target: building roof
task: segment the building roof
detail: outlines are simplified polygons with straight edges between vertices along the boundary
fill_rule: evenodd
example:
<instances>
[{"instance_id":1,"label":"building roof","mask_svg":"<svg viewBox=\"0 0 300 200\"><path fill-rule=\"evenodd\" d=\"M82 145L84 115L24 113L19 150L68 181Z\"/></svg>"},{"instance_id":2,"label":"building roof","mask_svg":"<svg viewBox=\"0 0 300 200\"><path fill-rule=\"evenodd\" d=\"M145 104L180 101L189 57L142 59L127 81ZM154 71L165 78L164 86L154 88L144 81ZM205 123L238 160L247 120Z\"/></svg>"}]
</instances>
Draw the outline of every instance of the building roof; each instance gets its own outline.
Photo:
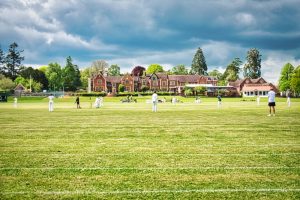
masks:
<instances>
[{"instance_id":1,"label":"building roof","mask_svg":"<svg viewBox=\"0 0 300 200\"><path fill-rule=\"evenodd\" d=\"M269 84L257 84L259 85L251 84L245 84L243 88L242 87L242 91L270 91L271 88L274 88Z\"/></svg>"},{"instance_id":2,"label":"building roof","mask_svg":"<svg viewBox=\"0 0 300 200\"><path fill-rule=\"evenodd\" d=\"M194 82L198 82L199 78L200 80L200 75L169 75L169 80L172 81L177 81L185 83L187 82L189 83Z\"/></svg>"},{"instance_id":3,"label":"building roof","mask_svg":"<svg viewBox=\"0 0 300 200\"><path fill-rule=\"evenodd\" d=\"M26 90L26 89L20 82L15 88L14 90L20 90L21 91Z\"/></svg>"},{"instance_id":4,"label":"building roof","mask_svg":"<svg viewBox=\"0 0 300 200\"><path fill-rule=\"evenodd\" d=\"M105 78L107 82L116 83L117 83L121 82L122 76L106 76L108 77L103 77Z\"/></svg>"}]
</instances>

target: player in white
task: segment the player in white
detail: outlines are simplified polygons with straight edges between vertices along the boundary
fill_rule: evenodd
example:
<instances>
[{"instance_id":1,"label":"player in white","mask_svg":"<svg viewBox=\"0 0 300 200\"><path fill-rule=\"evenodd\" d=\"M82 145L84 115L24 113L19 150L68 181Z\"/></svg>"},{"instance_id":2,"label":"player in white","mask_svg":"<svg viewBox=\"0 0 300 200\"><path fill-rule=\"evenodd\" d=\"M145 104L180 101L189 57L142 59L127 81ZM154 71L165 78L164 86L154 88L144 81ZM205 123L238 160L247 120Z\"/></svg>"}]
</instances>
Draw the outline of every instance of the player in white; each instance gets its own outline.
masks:
<instances>
[{"instance_id":1,"label":"player in white","mask_svg":"<svg viewBox=\"0 0 300 200\"><path fill-rule=\"evenodd\" d=\"M275 116L275 105L276 107L275 100L275 95L276 95L274 91L273 92L273 88L272 87L268 93L268 101L269 111L269 115L267 116L272 116L272 110L273 112L273 116Z\"/></svg>"},{"instance_id":2,"label":"player in white","mask_svg":"<svg viewBox=\"0 0 300 200\"><path fill-rule=\"evenodd\" d=\"M257 106L261 105L260 104L260 96L258 95L256 100L257 102Z\"/></svg>"},{"instance_id":3,"label":"player in white","mask_svg":"<svg viewBox=\"0 0 300 200\"><path fill-rule=\"evenodd\" d=\"M287 102L289 108L291 105L291 98L290 100L291 95L290 91L288 91L286 97L287 95Z\"/></svg>"},{"instance_id":4,"label":"player in white","mask_svg":"<svg viewBox=\"0 0 300 200\"><path fill-rule=\"evenodd\" d=\"M17 97L14 97L14 108L17 108Z\"/></svg>"},{"instance_id":5,"label":"player in white","mask_svg":"<svg viewBox=\"0 0 300 200\"><path fill-rule=\"evenodd\" d=\"M175 96L173 97L172 98L172 104L175 105L176 105L177 100L176 100Z\"/></svg>"},{"instance_id":6,"label":"player in white","mask_svg":"<svg viewBox=\"0 0 300 200\"><path fill-rule=\"evenodd\" d=\"M156 92L155 90L152 96L152 112L157 112L157 108L158 98L158 94L157 96Z\"/></svg>"},{"instance_id":7,"label":"player in white","mask_svg":"<svg viewBox=\"0 0 300 200\"><path fill-rule=\"evenodd\" d=\"M54 97L51 93L49 97L48 96L49 102L49 112L53 112L54 108L54 100L53 102Z\"/></svg>"},{"instance_id":8,"label":"player in white","mask_svg":"<svg viewBox=\"0 0 300 200\"><path fill-rule=\"evenodd\" d=\"M97 96L94 103L95 108L99 108L100 104L100 100Z\"/></svg>"}]
</instances>

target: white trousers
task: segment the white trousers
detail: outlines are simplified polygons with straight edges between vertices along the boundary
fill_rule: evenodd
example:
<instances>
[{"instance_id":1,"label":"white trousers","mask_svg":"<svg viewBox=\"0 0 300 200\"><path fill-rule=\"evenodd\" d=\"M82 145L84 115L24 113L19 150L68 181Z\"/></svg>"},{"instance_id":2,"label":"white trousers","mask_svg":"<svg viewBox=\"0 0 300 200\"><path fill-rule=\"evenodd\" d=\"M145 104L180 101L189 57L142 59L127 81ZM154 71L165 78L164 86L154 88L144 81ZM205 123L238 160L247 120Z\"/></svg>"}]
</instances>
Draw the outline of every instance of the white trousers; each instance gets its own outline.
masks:
<instances>
[{"instance_id":1,"label":"white trousers","mask_svg":"<svg viewBox=\"0 0 300 200\"><path fill-rule=\"evenodd\" d=\"M53 112L54 108L54 103L53 102L49 102L49 112Z\"/></svg>"},{"instance_id":2,"label":"white trousers","mask_svg":"<svg viewBox=\"0 0 300 200\"><path fill-rule=\"evenodd\" d=\"M157 112L157 103L155 102L153 102L152 108L152 112Z\"/></svg>"},{"instance_id":3,"label":"white trousers","mask_svg":"<svg viewBox=\"0 0 300 200\"><path fill-rule=\"evenodd\" d=\"M291 105L290 97L287 98L288 107L292 106Z\"/></svg>"}]
</instances>

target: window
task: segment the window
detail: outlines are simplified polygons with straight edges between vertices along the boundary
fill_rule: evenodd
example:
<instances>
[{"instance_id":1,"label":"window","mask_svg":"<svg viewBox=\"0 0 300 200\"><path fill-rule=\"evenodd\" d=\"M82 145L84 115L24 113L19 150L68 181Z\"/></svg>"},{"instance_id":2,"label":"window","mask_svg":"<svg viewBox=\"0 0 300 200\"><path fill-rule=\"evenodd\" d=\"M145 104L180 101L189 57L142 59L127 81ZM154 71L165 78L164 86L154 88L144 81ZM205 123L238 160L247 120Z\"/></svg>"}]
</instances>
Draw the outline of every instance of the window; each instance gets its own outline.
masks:
<instances>
[{"instance_id":1,"label":"window","mask_svg":"<svg viewBox=\"0 0 300 200\"><path fill-rule=\"evenodd\" d=\"M126 79L125 84L128 85L129 83L128 79L127 81Z\"/></svg>"},{"instance_id":2,"label":"window","mask_svg":"<svg viewBox=\"0 0 300 200\"><path fill-rule=\"evenodd\" d=\"M170 85L173 86L175 85L175 81L170 81Z\"/></svg>"},{"instance_id":3,"label":"window","mask_svg":"<svg viewBox=\"0 0 300 200\"><path fill-rule=\"evenodd\" d=\"M162 81L162 86L164 87L168 86L167 85L166 81Z\"/></svg>"},{"instance_id":4,"label":"window","mask_svg":"<svg viewBox=\"0 0 300 200\"><path fill-rule=\"evenodd\" d=\"M100 78L99 80L98 78L97 83L101 85L102 84L102 80Z\"/></svg>"},{"instance_id":5,"label":"window","mask_svg":"<svg viewBox=\"0 0 300 200\"><path fill-rule=\"evenodd\" d=\"M142 80L142 85L146 85L146 80Z\"/></svg>"},{"instance_id":6,"label":"window","mask_svg":"<svg viewBox=\"0 0 300 200\"><path fill-rule=\"evenodd\" d=\"M153 86L158 86L158 81L153 81Z\"/></svg>"},{"instance_id":7,"label":"window","mask_svg":"<svg viewBox=\"0 0 300 200\"><path fill-rule=\"evenodd\" d=\"M153 81L157 80L157 77L153 76L152 75L152 79Z\"/></svg>"}]
</instances>

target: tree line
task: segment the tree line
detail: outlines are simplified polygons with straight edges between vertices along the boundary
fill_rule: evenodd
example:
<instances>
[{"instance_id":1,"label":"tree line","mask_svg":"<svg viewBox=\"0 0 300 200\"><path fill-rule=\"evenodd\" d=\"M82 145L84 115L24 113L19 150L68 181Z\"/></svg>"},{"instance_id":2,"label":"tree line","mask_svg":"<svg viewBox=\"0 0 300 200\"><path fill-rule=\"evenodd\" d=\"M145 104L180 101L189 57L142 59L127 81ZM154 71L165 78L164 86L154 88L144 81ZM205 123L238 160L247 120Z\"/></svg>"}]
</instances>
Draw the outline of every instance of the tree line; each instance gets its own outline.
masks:
<instances>
[{"instance_id":1,"label":"tree line","mask_svg":"<svg viewBox=\"0 0 300 200\"><path fill-rule=\"evenodd\" d=\"M75 91L79 89L87 89L88 78L98 73L101 73L105 75L116 76L122 75L120 71L120 67L116 64L110 66L106 61L102 60L93 61L90 67L80 70L78 66L74 64L71 56L67 56L65 66L62 66L55 62L47 64L49 66L43 66L37 69L30 67L26 67L22 65L22 61L25 59L22 55L23 51L18 49L18 44L14 42L9 47L7 53L2 50L0 45L0 90L8 90L13 89L16 85L20 83L27 88L35 92L38 92L42 90L50 90L54 91L58 90L71 91ZM152 64L147 67L147 69L141 66L134 67L131 73L136 76L140 76L145 73L149 74L163 72L172 75L181 75L194 74L214 76L218 78L218 85L227 85L228 82L240 79L239 74L243 69L243 77L258 78L261 76L261 55L258 49L253 48L248 51L246 57L246 61L243 67L240 58L234 58L227 66L223 74L216 69L208 72L208 70L204 54L201 48L198 48L192 60L191 68L189 69L183 64L178 65L173 67L169 70L164 70L163 66L156 64ZM282 91L290 91L300 93L299 83L300 79L299 74L299 65L296 69L289 63L283 67L279 82L279 89Z\"/></svg>"}]
</instances>

